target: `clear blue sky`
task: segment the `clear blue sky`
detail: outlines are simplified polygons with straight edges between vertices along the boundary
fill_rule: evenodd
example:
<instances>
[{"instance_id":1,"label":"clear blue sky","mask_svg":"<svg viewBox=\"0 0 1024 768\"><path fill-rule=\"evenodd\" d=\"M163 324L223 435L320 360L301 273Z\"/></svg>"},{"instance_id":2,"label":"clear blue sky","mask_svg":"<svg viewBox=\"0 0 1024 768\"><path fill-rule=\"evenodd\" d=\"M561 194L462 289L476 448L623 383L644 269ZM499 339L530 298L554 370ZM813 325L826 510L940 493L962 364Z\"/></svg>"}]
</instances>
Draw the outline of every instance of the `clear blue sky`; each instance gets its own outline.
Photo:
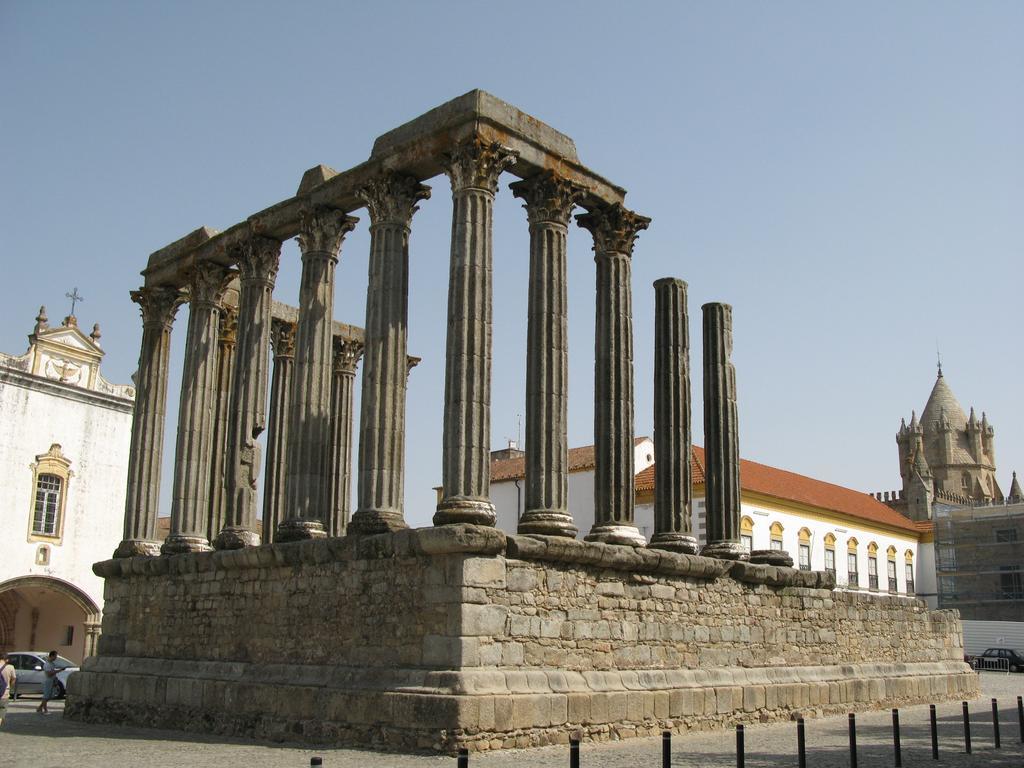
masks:
<instances>
[{"instance_id":1,"label":"clear blue sky","mask_svg":"<svg viewBox=\"0 0 1024 768\"><path fill-rule=\"evenodd\" d=\"M689 281L693 363L700 361L699 306L710 300L734 304L742 454L747 457L862 490L893 489L899 484L894 437L900 418L922 408L934 380L936 341L941 345L947 379L964 406L985 409L996 428L999 480L1007 490L1012 468L1024 470L1024 415L1020 404L1024 220L1024 4L1017 2L927 2L486 3L0 2L0 223L5 291L0 308L0 350L20 353L40 303L55 322L67 312L64 294L76 285L87 299L77 313L82 324L102 323L106 377L126 382L136 366L141 325L129 296L149 253L203 224L221 229L293 193L304 170L320 162L342 170L366 159L375 136L473 87L486 89L575 138L582 162L630 191L626 203L655 221L639 240L633 261L637 432L651 434L653 280L672 275ZM425 359L411 377L406 516L415 525L429 521L439 476L447 260L451 207L448 183L442 176L414 221L411 243L410 351ZM498 196L495 219L494 448L515 435L517 414L523 413L528 240L525 214L506 188ZM570 232L570 444L592 443L593 269L588 232ZM336 318L363 325L368 241L364 220L342 248ZM297 302L298 248L288 245L275 297ZM694 381L695 440L702 439L699 371ZM177 387L171 387L167 453L173 452ZM177 372L187 313L181 312L174 339Z\"/></svg>"}]
</instances>

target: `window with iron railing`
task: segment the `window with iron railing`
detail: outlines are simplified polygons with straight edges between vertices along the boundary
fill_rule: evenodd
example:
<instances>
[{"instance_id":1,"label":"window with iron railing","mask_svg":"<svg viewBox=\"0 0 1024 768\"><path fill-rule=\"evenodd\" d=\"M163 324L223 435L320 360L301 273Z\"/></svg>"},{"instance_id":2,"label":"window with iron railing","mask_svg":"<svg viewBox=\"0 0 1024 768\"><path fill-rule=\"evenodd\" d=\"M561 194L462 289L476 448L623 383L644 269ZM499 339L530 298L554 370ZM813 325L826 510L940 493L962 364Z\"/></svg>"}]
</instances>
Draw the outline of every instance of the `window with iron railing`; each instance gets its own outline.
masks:
<instances>
[{"instance_id":1,"label":"window with iron railing","mask_svg":"<svg viewBox=\"0 0 1024 768\"><path fill-rule=\"evenodd\" d=\"M878 590L877 558L873 557L868 557L868 574L869 588L873 590Z\"/></svg>"},{"instance_id":2,"label":"window with iron railing","mask_svg":"<svg viewBox=\"0 0 1024 768\"><path fill-rule=\"evenodd\" d=\"M806 544L799 544L799 566L800 570L808 571L811 569L810 556L810 546Z\"/></svg>"},{"instance_id":3,"label":"window with iron railing","mask_svg":"<svg viewBox=\"0 0 1024 768\"><path fill-rule=\"evenodd\" d=\"M856 552L848 552L848 586L860 587L859 578L857 556Z\"/></svg>"},{"instance_id":4,"label":"window with iron railing","mask_svg":"<svg viewBox=\"0 0 1024 768\"><path fill-rule=\"evenodd\" d=\"M906 563L905 570L906 590L907 594L915 594L914 577L914 571L912 563Z\"/></svg>"},{"instance_id":5,"label":"window with iron railing","mask_svg":"<svg viewBox=\"0 0 1024 768\"><path fill-rule=\"evenodd\" d=\"M836 571L835 562L835 550L826 548L825 550L824 557L825 571L830 573L834 576Z\"/></svg>"},{"instance_id":6,"label":"window with iron railing","mask_svg":"<svg viewBox=\"0 0 1024 768\"><path fill-rule=\"evenodd\" d=\"M889 560L887 563L888 591L894 594L898 592L896 565L895 561Z\"/></svg>"}]
</instances>

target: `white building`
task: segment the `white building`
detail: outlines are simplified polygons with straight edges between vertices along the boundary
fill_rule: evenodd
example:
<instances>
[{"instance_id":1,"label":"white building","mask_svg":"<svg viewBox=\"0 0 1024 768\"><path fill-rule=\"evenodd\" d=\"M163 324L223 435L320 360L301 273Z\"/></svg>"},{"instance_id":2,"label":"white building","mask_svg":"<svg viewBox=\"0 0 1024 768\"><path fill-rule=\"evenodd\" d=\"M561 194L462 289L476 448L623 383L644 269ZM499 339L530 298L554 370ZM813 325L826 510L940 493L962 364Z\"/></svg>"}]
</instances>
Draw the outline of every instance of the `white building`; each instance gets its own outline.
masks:
<instances>
[{"instance_id":1,"label":"white building","mask_svg":"<svg viewBox=\"0 0 1024 768\"><path fill-rule=\"evenodd\" d=\"M748 549L782 549L788 551L799 568L833 571L841 588L902 594L935 593L934 563L919 563L918 550L921 539L930 534L931 527L913 522L868 494L743 459L740 468L741 500L741 536ZM496 507L498 528L514 533L523 510L524 455L512 448L492 454L491 498ZM593 445L569 450L569 509L582 538L594 524L594 452ZM635 522L641 533L650 539L654 532L653 508L655 473L653 440L645 437L635 439ZM695 446L692 453L693 493L693 531L700 544L705 543L704 480L704 450Z\"/></svg>"},{"instance_id":2,"label":"white building","mask_svg":"<svg viewBox=\"0 0 1024 768\"><path fill-rule=\"evenodd\" d=\"M99 632L103 581L92 573L92 563L109 558L121 538L134 392L133 386L109 384L100 373L101 350L97 325L89 336L81 331L73 314L58 327L48 327L45 309L41 307L27 353L18 357L0 353L0 509L4 523L0 546L0 650L55 650L76 662L93 652Z\"/></svg>"}]
</instances>

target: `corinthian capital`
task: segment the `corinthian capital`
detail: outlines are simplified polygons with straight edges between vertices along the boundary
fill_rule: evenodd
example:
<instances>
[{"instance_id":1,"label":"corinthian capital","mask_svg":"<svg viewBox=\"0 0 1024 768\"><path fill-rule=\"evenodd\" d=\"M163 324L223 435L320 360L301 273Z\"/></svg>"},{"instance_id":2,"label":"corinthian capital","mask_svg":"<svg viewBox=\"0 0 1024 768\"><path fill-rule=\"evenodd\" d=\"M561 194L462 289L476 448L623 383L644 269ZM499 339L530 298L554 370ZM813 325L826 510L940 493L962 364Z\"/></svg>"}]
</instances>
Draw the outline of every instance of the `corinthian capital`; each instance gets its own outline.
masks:
<instances>
[{"instance_id":1,"label":"corinthian capital","mask_svg":"<svg viewBox=\"0 0 1024 768\"><path fill-rule=\"evenodd\" d=\"M273 239L260 236L253 236L239 247L236 256L242 280L261 282L272 287L276 278L280 260L281 242Z\"/></svg>"},{"instance_id":2,"label":"corinthian capital","mask_svg":"<svg viewBox=\"0 0 1024 768\"><path fill-rule=\"evenodd\" d=\"M131 299L140 306L144 326L156 326L170 329L178 308L186 300L187 296L185 292L178 288L170 287L144 287L130 293Z\"/></svg>"},{"instance_id":3,"label":"corinthian capital","mask_svg":"<svg viewBox=\"0 0 1024 768\"><path fill-rule=\"evenodd\" d=\"M212 262L203 262L196 265L191 271L189 277L189 302L194 305L215 308L220 301L234 272L228 268Z\"/></svg>"},{"instance_id":4,"label":"corinthian capital","mask_svg":"<svg viewBox=\"0 0 1024 768\"><path fill-rule=\"evenodd\" d=\"M528 178L514 182L510 186L514 196L525 201L524 205L530 224L536 224L544 222L552 222L567 226L573 208L583 195L583 190L551 171L545 171Z\"/></svg>"},{"instance_id":5,"label":"corinthian capital","mask_svg":"<svg viewBox=\"0 0 1024 768\"><path fill-rule=\"evenodd\" d=\"M354 375L355 371L364 349L363 343L353 339L334 337L333 342L333 372Z\"/></svg>"},{"instance_id":6,"label":"corinthian capital","mask_svg":"<svg viewBox=\"0 0 1024 768\"><path fill-rule=\"evenodd\" d=\"M369 210L372 224L392 223L409 227L413 215L418 209L416 202L430 198L430 187L418 182L414 177L391 172L387 172L371 181L357 192L358 197L366 204Z\"/></svg>"},{"instance_id":7,"label":"corinthian capital","mask_svg":"<svg viewBox=\"0 0 1024 768\"><path fill-rule=\"evenodd\" d=\"M270 339L272 348L275 358L293 358L295 353L295 344L296 324L288 321L273 318L271 322L271 334Z\"/></svg>"},{"instance_id":8,"label":"corinthian capital","mask_svg":"<svg viewBox=\"0 0 1024 768\"><path fill-rule=\"evenodd\" d=\"M577 215L576 219L579 226L589 230L594 237L594 249L596 253L617 253L631 256L634 244L639 232L649 226L651 219L624 208L620 203L595 209L585 214Z\"/></svg>"},{"instance_id":9,"label":"corinthian capital","mask_svg":"<svg viewBox=\"0 0 1024 768\"><path fill-rule=\"evenodd\" d=\"M318 206L302 212L302 228L297 238L303 254L312 253L327 253L336 258L346 234L352 231L360 219L350 216L339 210Z\"/></svg>"},{"instance_id":10,"label":"corinthian capital","mask_svg":"<svg viewBox=\"0 0 1024 768\"><path fill-rule=\"evenodd\" d=\"M443 158L445 170L451 182L453 194L469 189L479 189L494 195L497 191L498 179L501 173L517 161L520 153L503 146L497 142L486 142L477 135L459 144Z\"/></svg>"}]
</instances>

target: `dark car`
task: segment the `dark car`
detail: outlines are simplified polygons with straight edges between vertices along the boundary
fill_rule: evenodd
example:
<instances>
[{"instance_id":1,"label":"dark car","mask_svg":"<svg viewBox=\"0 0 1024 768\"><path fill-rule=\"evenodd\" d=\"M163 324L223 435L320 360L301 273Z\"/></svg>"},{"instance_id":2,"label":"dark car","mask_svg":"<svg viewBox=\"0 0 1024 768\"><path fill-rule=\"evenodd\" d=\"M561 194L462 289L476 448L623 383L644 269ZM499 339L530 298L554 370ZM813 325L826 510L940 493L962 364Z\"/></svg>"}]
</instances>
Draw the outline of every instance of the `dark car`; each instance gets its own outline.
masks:
<instances>
[{"instance_id":1,"label":"dark car","mask_svg":"<svg viewBox=\"0 0 1024 768\"><path fill-rule=\"evenodd\" d=\"M1024 671L1024 653L1014 649L1002 648L990 648L972 659L971 664L975 669L1006 670L1013 672L1019 672Z\"/></svg>"}]
</instances>

